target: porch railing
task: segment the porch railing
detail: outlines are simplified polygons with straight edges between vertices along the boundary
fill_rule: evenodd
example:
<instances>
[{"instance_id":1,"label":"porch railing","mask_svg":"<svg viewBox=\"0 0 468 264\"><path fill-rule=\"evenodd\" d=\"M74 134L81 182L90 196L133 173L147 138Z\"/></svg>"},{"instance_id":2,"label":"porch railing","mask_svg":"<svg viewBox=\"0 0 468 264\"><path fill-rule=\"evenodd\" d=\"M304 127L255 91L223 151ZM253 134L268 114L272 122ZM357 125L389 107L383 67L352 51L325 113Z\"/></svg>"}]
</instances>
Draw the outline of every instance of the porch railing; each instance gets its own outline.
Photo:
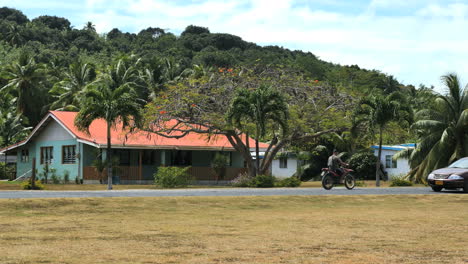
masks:
<instances>
[{"instance_id":1,"label":"porch railing","mask_svg":"<svg viewBox=\"0 0 468 264\"><path fill-rule=\"evenodd\" d=\"M223 180L231 180L237 177L241 173L245 173L247 168L226 168L225 176L221 179L217 179L217 175L213 168L209 167L190 167L189 172L195 180L201 181L210 180L208 181ZM117 171L116 175L119 176L120 180L138 180L149 179L144 175L140 175L140 167L124 166L117 167ZM106 170L103 171L103 173L99 173L94 167L90 166L88 167L84 167L83 175L84 180L105 180L107 177ZM148 177L151 179L153 177Z\"/></svg>"}]
</instances>

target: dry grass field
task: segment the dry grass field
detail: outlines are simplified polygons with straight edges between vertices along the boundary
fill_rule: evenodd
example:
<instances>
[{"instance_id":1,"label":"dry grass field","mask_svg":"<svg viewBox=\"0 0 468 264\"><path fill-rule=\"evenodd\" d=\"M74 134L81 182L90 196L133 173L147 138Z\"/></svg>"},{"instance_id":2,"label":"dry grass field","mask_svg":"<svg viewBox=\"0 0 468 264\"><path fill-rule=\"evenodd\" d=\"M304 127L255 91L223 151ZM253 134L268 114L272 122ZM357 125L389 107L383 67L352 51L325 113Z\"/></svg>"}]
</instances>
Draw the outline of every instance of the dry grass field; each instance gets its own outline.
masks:
<instances>
[{"instance_id":1,"label":"dry grass field","mask_svg":"<svg viewBox=\"0 0 468 264\"><path fill-rule=\"evenodd\" d=\"M72 183L68 184L45 184L45 190L60 191L70 190L70 191L74 190L91 191L103 190L107 190L107 184L75 184ZM154 185L128 185L114 184L113 187L114 190L119 190L142 189L162 189ZM21 184L20 182L6 181L2 181L0 184L0 191L5 190L22 190ZM189 188L225 188L230 186L221 186L223 185L215 186L211 186L195 185L193 186L189 186Z\"/></svg>"},{"instance_id":2,"label":"dry grass field","mask_svg":"<svg viewBox=\"0 0 468 264\"><path fill-rule=\"evenodd\" d=\"M46 190L54 190L58 191L67 190L107 190L107 184L84 184L80 185L71 183L73 184L46 184ZM160 189L154 185L113 185L114 190L142 189ZM0 190L22 190L19 182L0 181ZM322 188L321 181L314 181L312 182L302 182L300 187L309 188ZM221 185L217 186L211 186L196 185L192 186L189 186L189 188L228 188L232 186L225 186ZM367 181L363 182L359 182L362 184L358 187L375 187L375 181ZM390 187L390 182L381 181L381 187ZM418 184L413 187L427 187L421 184Z\"/></svg>"},{"instance_id":3,"label":"dry grass field","mask_svg":"<svg viewBox=\"0 0 468 264\"><path fill-rule=\"evenodd\" d=\"M0 243L2 247L0 263L468 263L468 195L460 194L444 195L380 196L319 196L297 197L217 197L145 198L34 199L0 200Z\"/></svg>"},{"instance_id":4,"label":"dry grass field","mask_svg":"<svg viewBox=\"0 0 468 264\"><path fill-rule=\"evenodd\" d=\"M302 182L300 187L307 187L311 188L316 187L322 188L322 186L321 181L312 181L310 182ZM357 186L362 188L363 187L367 187L371 188L376 187L375 184L375 180L373 181L365 180L367 181L358 181L357 183L358 185ZM390 187L391 183L391 181L381 181L380 183L380 187ZM422 184L415 184L411 187L428 187Z\"/></svg>"}]
</instances>

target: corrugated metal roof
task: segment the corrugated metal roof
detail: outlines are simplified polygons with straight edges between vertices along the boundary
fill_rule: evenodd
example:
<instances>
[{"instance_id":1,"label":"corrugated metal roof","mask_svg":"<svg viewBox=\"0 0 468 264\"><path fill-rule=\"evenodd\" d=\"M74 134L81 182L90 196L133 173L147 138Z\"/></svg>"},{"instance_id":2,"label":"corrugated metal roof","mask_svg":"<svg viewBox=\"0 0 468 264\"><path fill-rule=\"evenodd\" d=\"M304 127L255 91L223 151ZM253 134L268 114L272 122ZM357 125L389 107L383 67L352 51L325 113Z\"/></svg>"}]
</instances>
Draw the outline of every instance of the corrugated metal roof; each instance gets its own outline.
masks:
<instances>
[{"instance_id":1,"label":"corrugated metal roof","mask_svg":"<svg viewBox=\"0 0 468 264\"><path fill-rule=\"evenodd\" d=\"M414 143L406 143L408 144L392 145L382 145L382 150L388 150L399 151L412 148L415 148L416 144ZM372 145L371 148L373 149L377 149L380 147L377 145Z\"/></svg>"},{"instance_id":2,"label":"corrugated metal roof","mask_svg":"<svg viewBox=\"0 0 468 264\"><path fill-rule=\"evenodd\" d=\"M169 138L149 132L137 130L131 133L127 130L123 130L121 122L111 129L111 143L113 147L128 148L156 148L179 149L216 149L235 150L226 137L222 135L213 136L209 137L205 134L190 133L183 137L178 139L174 138ZM56 120L66 130L74 137L78 139L79 141L100 147L107 145L107 137L106 124L105 120L101 119L94 120L89 127L89 133L80 130L75 126L74 122L77 112L55 111L50 111L49 113L33 131L27 140L8 147L6 150L9 150L26 143L32 138L33 134L37 132L52 118ZM260 143L260 148L265 149L270 145L265 143ZM250 138L249 141L250 146L255 146L255 141ZM176 121L170 120L169 123Z\"/></svg>"}]
</instances>

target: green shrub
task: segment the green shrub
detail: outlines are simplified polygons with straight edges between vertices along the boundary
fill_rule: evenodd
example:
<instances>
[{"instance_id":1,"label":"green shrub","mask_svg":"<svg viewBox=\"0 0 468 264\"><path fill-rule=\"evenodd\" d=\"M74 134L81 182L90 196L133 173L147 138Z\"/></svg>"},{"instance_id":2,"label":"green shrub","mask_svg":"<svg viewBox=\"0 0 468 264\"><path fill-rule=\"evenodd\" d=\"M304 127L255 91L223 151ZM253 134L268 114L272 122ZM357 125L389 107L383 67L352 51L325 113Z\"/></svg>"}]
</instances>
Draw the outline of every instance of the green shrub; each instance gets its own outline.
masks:
<instances>
[{"instance_id":1,"label":"green shrub","mask_svg":"<svg viewBox=\"0 0 468 264\"><path fill-rule=\"evenodd\" d=\"M21 185L24 190L31 190L33 189L31 183L31 181L27 180L29 181L24 181ZM36 180L35 182L35 186L34 190L43 190L45 187L40 180Z\"/></svg>"},{"instance_id":2,"label":"green shrub","mask_svg":"<svg viewBox=\"0 0 468 264\"><path fill-rule=\"evenodd\" d=\"M154 175L154 180L155 184L163 188L168 188L185 187L191 182L191 177L188 173L189 167L182 168L180 167L159 167L157 172Z\"/></svg>"},{"instance_id":3,"label":"green shrub","mask_svg":"<svg viewBox=\"0 0 468 264\"><path fill-rule=\"evenodd\" d=\"M271 175L257 175L252 181L250 187L265 188L274 187L275 183L275 177Z\"/></svg>"},{"instance_id":4,"label":"green shrub","mask_svg":"<svg viewBox=\"0 0 468 264\"><path fill-rule=\"evenodd\" d=\"M76 177L75 180L75 184L83 184L83 180L81 177L81 179L78 177Z\"/></svg>"},{"instance_id":5,"label":"green shrub","mask_svg":"<svg viewBox=\"0 0 468 264\"><path fill-rule=\"evenodd\" d=\"M348 161L349 167L355 171L355 175L357 179L364 180L370 180L375 179L376 171L376 167L377 157L371 152L360 152L352 155Z\"/></svg>"},{"instance_id":6,"label":"green shrub","mask_svg":"<svg viewBox=\"0 0 468 264\"><path fill-rule=\"evenodd\" d=\"M307 181L314 178L318 178L321 172L321 168L326 167L328 158L330 155L328 150L325 146L319 145L309 152L301 152L298 156L300 159L305 161L305 163L300 170L300 174L296 175L303 181Z\"/></svg>"},{"instance_id":7,"label":"green shrub","mask_svg":"<svg viewBox=\"0 0 468 264\"><path fill-rule=\"evenodd\" d=\"M277 187L298 187L301 185L301 181L296 177L289 177L287 178L286 178L279 180L276 184Z\"/></svg>"},{"instance_id":8,"label":"green shrub","mask_svg":"<svg viewBox=\"0 0 468 264\"><path fill-rule=\"evenodd\" d=\"M405 186L413 186L413 183L405 178L404 176L395 176L397 177L393 177L391 181L390 187Z\"/></svg>"},{"instance_id":9,"label":"green shrub","mask_svg":"<svg viewBox=\"0 0 468 264\"><path fill-rule=\"evenodd\" d=\"M226 165L227 167L229 161L227 155L223 153L216 153L212 161L211 167L215 170L217 177L216 179L219 180L223 180L225 176L226 172Z\"/></svg>"},{"instance_id":10,"label":"green shrub","mask_svg":"<svg viewBox=\"0 0 468 264\"><path fill-rule=\"evenodd\" d=\"M230 186L231 185L235 187L250 187L252 184L253 178L250 177L248 173L241 173L241 174L230 182Z\"/></svg>"},{"instance_id":11,"label":"green shrub","mask_svg":"<svg viewBox=\"0 0 468 264\"><path fill-rule=\"evenodd\" d=\"M70 179L70 172L67 170L65 170L64 173L64 183L67 184L69 183Z\"/></svg>"},{"instance_id":12,"label":"green shrub","mask_svg":"<svg viewBox=\"0 0 468 264\"><path fill-rule=\"evenodd\" d=\"M51 175L51 179L53 184L60 184L61 180L61 177L56 174L56 169L50 169Z\"/></svg>"},{"instance_id":13,"label":"green shrub","mask_svg":"<svg viewBox=\"0 0 468 264\"><path fill-rule=\"evenodd\" d=\"M8 179L12 178L14 170L15 169L11 166L6 165L4 162L0 162L0 179Z\"/></svg>"}]
</instances>

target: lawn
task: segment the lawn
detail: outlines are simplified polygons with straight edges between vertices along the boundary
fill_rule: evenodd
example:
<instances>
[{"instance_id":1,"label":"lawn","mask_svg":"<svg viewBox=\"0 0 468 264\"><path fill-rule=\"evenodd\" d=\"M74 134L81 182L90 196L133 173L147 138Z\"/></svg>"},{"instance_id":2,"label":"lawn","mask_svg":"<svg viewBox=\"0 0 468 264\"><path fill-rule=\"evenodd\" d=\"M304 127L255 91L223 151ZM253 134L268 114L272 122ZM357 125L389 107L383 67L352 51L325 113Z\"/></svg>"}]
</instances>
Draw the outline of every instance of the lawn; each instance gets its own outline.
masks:
<instances>
[{"instance_id":1,"label":"lawn","mask_svg":"<svg viewBox=\"0 0 468 264\"><path fill-rule=\"evenodd\" d=\"M96 190L107 190L107 184L76 184L71 183L71 184L45 184L45 190L61 191L68 190L81 190L85 191L89 190L91 191ZM162 189L154 185L128 185L114 184L113 187L114 190L142 189ZM5 190L22 190L20 182L12 181L0 181L0 191ZM225 188L229 186L224 186L220 185L218 186L214 186L194 185L187 188Z\"/></svg>"},{"instance_id":2,"label":"lawn","mask_svg":"<svg viewBox=\"0 0 468 264\"><path fill-rule=\"evenodd\" d=\"M64 190L107 190L107 184L84 184L80 185L76 184L46 184L46 190L55 190L59 191ZM161 189L154 185L113 185L113 189L117 190L138 189ZM0 181L0 190L22 190L20 182L10 181ZM312 182L302 182L300 187L311 188L322 188L321 181L314 181ZM192 186L189 186L189 188L226 188L232 186L225 186L221 185L215 186L196 185ZM362 184L358 187L375 187L375 181L365 181L363 185ZM381 181L381 187L389 187L390 182L385 182ZM419 184L413 186L416 187L426 187L426 186Z\"/></svg>"},{"instance_id":3,"label":"lawn","mask_svg":"<svg viewBox=\"0 0 468 264\"><path fill-rule=\"evenodd\" d=\"M375 196L232 197L130 198L97 198L14 200L0 200L0 242L3 248L1 263L466 263L468 259L468 195L460 194L443 195Z\"/></svg>"},{"instance_id":4,"label":"lawn","mask_svg":"<svg viewBox=\"0 0 468 264\"><path fill-rule=\"evenodd\" d=\"M370 188L376 187L375 184L375 180L367 180L365 181L357 181L357 186L360 187L372 187ZM300 187L322 187L321 182L322 181L313 181L309 182L302 182ZM381 181L380 183L380 187L390 187L391 181ZM428 187L422 184L415 184L411 187Z\"/></svg>"}]
</instances>

